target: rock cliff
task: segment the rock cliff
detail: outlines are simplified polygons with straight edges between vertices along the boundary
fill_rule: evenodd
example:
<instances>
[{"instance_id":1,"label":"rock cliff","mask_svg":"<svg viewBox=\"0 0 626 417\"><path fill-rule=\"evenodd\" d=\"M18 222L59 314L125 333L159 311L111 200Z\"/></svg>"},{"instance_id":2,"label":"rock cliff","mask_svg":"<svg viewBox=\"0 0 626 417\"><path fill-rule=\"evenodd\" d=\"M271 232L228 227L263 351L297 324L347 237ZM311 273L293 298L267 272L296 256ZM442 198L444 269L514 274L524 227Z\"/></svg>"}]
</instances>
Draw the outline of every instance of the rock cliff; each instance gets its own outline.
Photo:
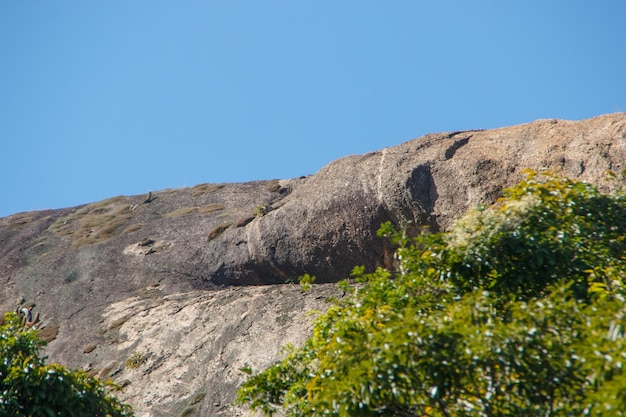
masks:
<instances>
[{"instance_id":1,"label":"rock cliff","mask_svg":"<svg viewBox=\"0 0 626 417\"><path fill-rule=\"evenodd\" d=\"M237 369L247 364L257 370L275 361L285 342L300 343L307 335L311 319L307 310L324 308L326 298L338 292L332 283L347 276L354 265L364 265L369 269L389 264L389 249L374 233L383 221L390 220L415 232L427 226L432 230L444 230L470 207L496 200L503 188L521 180L523 168L545 169L607 188L606 171L621 172L626 163L626 114L622 112L581 121L544 120L501 129L431 134L378 152L341 158L308 177L237 184L203 184L190 188L159 191L140 196L122 196L68 209L21 213L0 219L0 309L13 311L18 303L31 302L41 317L42 336L51 341L45 354L53 361L111 379L126 387L120 397L134 406L138 416L224 416L247 415L247 411L229 405L243 376ZM319 284L304 295L292 281L304 272L317 276Z\"/></svg>"}]
</instances>

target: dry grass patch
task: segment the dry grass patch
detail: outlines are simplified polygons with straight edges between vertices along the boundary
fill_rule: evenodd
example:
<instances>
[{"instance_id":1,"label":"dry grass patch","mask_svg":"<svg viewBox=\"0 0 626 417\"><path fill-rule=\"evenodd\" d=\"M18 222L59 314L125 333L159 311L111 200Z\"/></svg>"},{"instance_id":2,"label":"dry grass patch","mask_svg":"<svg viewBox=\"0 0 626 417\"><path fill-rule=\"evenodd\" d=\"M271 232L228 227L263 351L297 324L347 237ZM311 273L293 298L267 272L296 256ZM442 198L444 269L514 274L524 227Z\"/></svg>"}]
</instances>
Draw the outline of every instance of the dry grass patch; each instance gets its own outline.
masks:
<instances>
[{"instance_id":1,"label":"dry grass patch","mask_svg":"<svg viewBox=\"0 0 626 417\"><path fill-rule=\"evenodd\" d=\"M216 238L232 225L232 222L225 222L213 228L209 233L207 237L207 241L210 241Z\"/></svg>"},{"instance_id":2,"label":"dry grass patch","mask_svg":"<svg viewBox=\"0 0 626 417\"><path fill-rule=\"evenodd\" d=\"M196 207L183 207L163 215L164 217L169 218L184 216L191 214L197 211L199 209Z\"/></svg>"},{"instance_id":3,"label":"dry grass patch","mask_svg":"<svg viewBox=\"0 0 626 417\"><path fill-rule=\"evenodd\" d=\"M30 245L27 250L29 254L29 258L35 258L38 260L48 253L50 247L49 242L47 236L41 236Z\"/></svg>"},{"instance_id":4,"label":"dry grass patch","mask_svg":"<svg viewBox=\"0 0 626 417\"><path fill-rule=\"evenodd\" d=\"M171 212L164 214L164 217L168 218L184 216L189 215L195 213L204 214L202 215L208 214L225 209L224 205L220 203L214 203L199 207L186 207L180 208Z\"/></svg>"},{"instance_id":5,"label":"dry grass patch","mask_svg":"<svg viewBox=\"0 0 626 417\"><path fill-rule=\"evenodd\" d=\"M103 334L111 330L117 330L122 327L122 325L126 323L132 316L133 315L128 315L120 318L114 321L110 324L108 328L101 330L100 334Z\"/></svg>"},{"instance_id":6,"label":"dry grass patch","mask_svg":"<svg viewBox=\"0 0 626 417\"><path fill-rule=\"evenodd\" d=\"M267 183L266 188L267 190L272 193L279 192L281 189L280 181L278 180L271 180Z\"/></svg>"},{"instance_id":7,"label":"dry grass patch","mask_svg":"<svg viewBox=\"0 0 626 417\"><path fill-rule=\"evenodd\" d=\"M144 225L145 224L138 223L130 225L123 230L120 234L122 236L140 230Z\"/></svg>"},{"instance_id":8,"label":"dry grass patch","mask_svg":"<svg viewBox=\"0 0 626 417\"><path fill-rule=\"evenodd\" d=\"M10 217L8 225L9 229L17 230L22 229L26 225L33 220L35 214L29 213L21 213Z\"/></svg>"},{"instance_id":9,"label":"dry grass patch","mask_svg":"<svg viewBox=\"0 0 626 417\"><path fill-rule=\"evenodd\" d=\"M235 222L235 227L240 228L238 227L243 227L245 226L251 222L257 217L256 214L250 214L246 216L239 219Z\"/></svg>"},{"instance_id":10,"label":"dry grass patch","mask_svg":"<svg viewBox=\"0 0 626 417\"><path fill-rule=\"evenodd\" d=\"M42 236L33 242L32 246L30 248L33 250L38 250L42 249L48 244L48 240L46 236Z\"/></svg>"},{"instance_id":11,"label":"dry grass patch","mask_svg":"<svg viewBox=\"0 0 626 417\"><path fill-rule=\"evenodd\" d=\"M209 214L214 212L217 211L225 209L225 208L224 204L218 203L212 203L214 204L209 204L199 208L198 211L201 214Z\"/></svg>"},{"instance_id":12,"label":"dry grass patch","mask_svg":"<svg viewBox=\"0 0 626 417\"><path fill-rule=\"evenodd\" d=\"M214 192L224 187L224 185L212 184L200 184L193 187L192 188L192 197L198 197L202 195Z\"/></svg>"},{"instance_id":13,"label":"dry grass patch","mask_svg":"<svg viewBox=\"0 0 626 417\"><path fill-rule=\"evenodd\" d=\"M97 347L97 344L91 344L84 348L83 353L86 354L93 352Z\"/></svg>"},{"instance_id":14,"label":"dry grass patch","mask_svg":"<svg viewBox=\"0 0 626 417\"><path fill-rule=\"evenodd\" d=\"M98 376L102 379L106 379L112 377L116 372L119 368L119 364L112 362L107 366L99 372Z\"/></svg>"},{"instance_id":15,"label":"dry grass patch","mask_svg":"<svg viewBox=\"0 0 626 417\"><path fill-rule=\"evenodd\" d=\"M108 240L117 235L119 230L129 222L133 215L132 206L126 202L127 197L116 197L100 202L87 205L66 216L59 219L50 226L49 230L57 236L61 238L71 238L73 247L77 248L83 246L101 242Z\"/></svg>"},{"instance_id":16,"label":"dry grass patch","mask_svg":"<svg viewBox=\"0 0 626 417\"><path fill-rule=\"evenodd\" d=\"M59 325L55 324L55 325L48 326L40 330L39 331L38 335L39 339L47 343L49 343L54 340L57 336L59 331Z\"/></svg>"}]
</instances>

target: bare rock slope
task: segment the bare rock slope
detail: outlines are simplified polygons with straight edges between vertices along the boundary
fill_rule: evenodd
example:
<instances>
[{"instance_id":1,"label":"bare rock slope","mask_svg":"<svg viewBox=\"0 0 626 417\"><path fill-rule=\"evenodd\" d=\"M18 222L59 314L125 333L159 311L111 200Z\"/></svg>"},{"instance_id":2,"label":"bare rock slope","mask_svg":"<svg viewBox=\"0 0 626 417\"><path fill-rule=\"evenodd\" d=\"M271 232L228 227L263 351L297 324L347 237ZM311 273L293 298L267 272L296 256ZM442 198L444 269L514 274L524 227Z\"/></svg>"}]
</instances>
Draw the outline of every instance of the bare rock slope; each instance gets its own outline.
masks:
<instances>
[{"instance_id":1,"label":"bare rock slope","mask_svg":"<svg viewBox=\"0 0 626 417\"><path fill-rule=\"evenodd\" d=\"M42 335L51 340L46 352L50 359L124 384L123 398L134 406L138 416L226 416L247 414L230 405L242 376L237 370L246 363L257 369L275 361L284 342L298 343L306 337L311 319L305 311L325 308L324 300L337 291L333 285L320 285L303 295L298 286L285 284L305 272L318 276L318 282L330 283L346 277L354 265L364 265L369 269L386 264L386 247L374 232L385 220L443 231L470 207L494 201L505 187L520 181L523 168L546 169L605 187L606 170L622 171L626 160L626 114L618 113L581 121L544 120L501 129L433 134L369 154L347 157L333 162L314 175L297 179L264 181L239 184L203 184L191 188L160 191L141 196L122 196L74 208L23 213L0 219L0 308L12 311L18 302L33 302L41 316Z\"/></svg>"}]
</instances>

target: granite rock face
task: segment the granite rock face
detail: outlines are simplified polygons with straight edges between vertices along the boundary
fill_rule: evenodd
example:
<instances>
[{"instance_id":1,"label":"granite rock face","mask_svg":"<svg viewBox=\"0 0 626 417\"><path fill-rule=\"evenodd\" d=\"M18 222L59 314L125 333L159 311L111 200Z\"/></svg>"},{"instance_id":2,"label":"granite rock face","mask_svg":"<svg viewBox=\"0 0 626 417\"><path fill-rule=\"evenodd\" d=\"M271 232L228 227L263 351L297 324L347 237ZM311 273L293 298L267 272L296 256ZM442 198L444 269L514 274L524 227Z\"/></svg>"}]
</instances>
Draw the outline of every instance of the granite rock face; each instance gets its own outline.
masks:
<instances>
[{"instance_id":1,"label":"granite rock face","mask_svg":"<svg viewBox=\"0 0 626 417\"><path fill-rule=\"evenodd\" d=\"M346 277L354 265L365 265L367 269L389 265L389 249L374 233L382 222L389 220L415 233L426 226L433 230L445 230L470 207L497 200L503 188L519 182L524 168L545 169L607 188L606 171L621 172L626 166L626 114L618 113L580 121L545 120L501 129L433 134L376 152L339 159L309 177L234 184L202 184L191 188L160 191L140 196L122 196L73 208L23 213L0 219L0 308L13 311L18 302L33 302L41 316L42 331L51 341L46 352L51 360L104 377L110 377L126 386L122 397L134 406L138 416L182 416L243 415L247 412L229 406L237 386L243 378L238 369L246 363L259 370L278 358L280 346L289 341L297 343L305 339L312 320L305 311L324 308L326 297L338 293L334 285L322 284L303 295L297 285L286 284L305 272L317 276L319 283L331 283ZM137 367L128 366L127 359L136 358Z\"/></svg>"}]
</instances>

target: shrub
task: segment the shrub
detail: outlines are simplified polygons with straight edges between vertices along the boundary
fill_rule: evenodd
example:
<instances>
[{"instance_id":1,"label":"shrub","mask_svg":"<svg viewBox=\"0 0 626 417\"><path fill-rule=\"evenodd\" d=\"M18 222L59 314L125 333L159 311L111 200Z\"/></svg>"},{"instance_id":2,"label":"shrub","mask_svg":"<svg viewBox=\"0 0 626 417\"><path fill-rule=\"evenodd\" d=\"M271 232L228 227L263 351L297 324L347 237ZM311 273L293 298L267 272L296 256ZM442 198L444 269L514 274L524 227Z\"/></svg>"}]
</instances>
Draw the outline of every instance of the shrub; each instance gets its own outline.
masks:
<instances>
[{"instance_id":1,"label":"shrub","mask_svg":"<svg viewBox=\"0 0 626 417\"><path fill-rule=\"evenodd\" d=\"M586 183L530 173L528 179L506 191L503 199L491 207L480 207L466 216L448 233L424 234L412 240L386 223L379 232L397 244L398 272L379 269L368 275L361 266L352 271L356 286L345 281L339 284L347 293L316 320L312 335L301 347L291 349L284 360L257 374L251 374L238 393L238 401L271 416L279 407L289 416L499 416L524 415L561 416L579 415L622 416L626 407L626 377L622 365L626 358L626 341L623 330L626 312L623 282L626 227L626 202L621 192L605 195Z\"/></svg>"},{"instance_id":2,"label":"shrub","mask_svg":"<svg viewBox=\"0 0 626 417\"><path fill-rule=\"evenodd\" d=\"M37 331L21 327L15 313L6 313L4 323L0 327L0 409L4 416L28 416L35 417L64 416L91 417L95 416L110 417L120 417L133 416L132 409L111 395L111 390L117 388L111 383L105 383L97 379L89 377L85 372L69 370L57 364L44 364L44 358L39 356L39 351L46 344L37 336Z\"/></svg>"}]
</instances>

